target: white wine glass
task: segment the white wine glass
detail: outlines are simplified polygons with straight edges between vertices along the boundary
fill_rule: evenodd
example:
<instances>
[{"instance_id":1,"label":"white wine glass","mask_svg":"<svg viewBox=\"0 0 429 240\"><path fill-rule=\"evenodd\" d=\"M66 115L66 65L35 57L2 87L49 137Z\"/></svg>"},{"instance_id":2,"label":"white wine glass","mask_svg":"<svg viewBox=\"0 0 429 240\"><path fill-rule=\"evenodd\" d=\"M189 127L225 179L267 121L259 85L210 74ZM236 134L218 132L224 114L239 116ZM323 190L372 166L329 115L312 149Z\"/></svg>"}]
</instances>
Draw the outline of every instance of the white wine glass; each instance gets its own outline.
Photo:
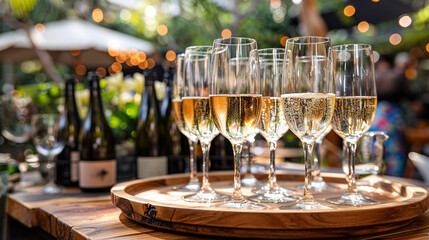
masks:
<instances>
[{"instance_id":1,"label":"white wine glass","mask_svg":"<svg viewBox=\"0 0 429 240\"><path fill-rule=\"evenodd\" d=\"M348 187L346 193L341 196L327 199L328 202L340 205L347 205L358 206L376 204L378 200L362 196L358 191L356 187L356 180L355 163L357 142L362 136L370 128L375 114L377 101L376 88L374 72L373 53L370 45L364 44L347 44L333 47L332 54L335 84L337 88L336 91L335 110L332 123L333 130L343 139L344 149L343 155L348 166L345 170L347 183Z\"/></svg>"},{"instance_id":2,"label":"white wine glass","mask_svg":"<svg viewBox=\"0 0 429 240\"><path fill-rule=\"evenodd\" d=\"M31 137L31 117L35 110L34 106L30 97L26 97L17 91L15 90L10 93L1 96L0 108L1 112L1 117L0 121L2 129L1 134L7 139L15 143L24 143L29 141Z\"/></svg>"},{"instance_id":3,"label":"white wine glass","mask_svg":"<svg viewBox=\"0 0 429 240\"><path fill-rule=\"evenodd\" d=\"M243 144L249 136L255 132L260 118L262 103L261 86L259 74L259 64L250 62L251 55L251 51L257 49L256 39L246 38L232 37L234 38L223 38L214 40L213 45L212 78L210 90L210 107L215 124L221 134L231 142L234 154L234 186L232 199L226 203L218 205L220 207L242 209L266 209L265 205L250 202L246 201L242 193L241 188L240 169L241 171L241 157ZM253 55L258 52L253 51Z\"/></svg>"},{"instance_id":4,"label":"white wine glass","mask_svg":"<svg viewBox=\"0 0 429 240\"><path fill-rule=\"evenodd\" d=\"M201 188L197 175L196 147L198 142L197 136L192 133L187 127L184 120L183 116L182 105L182 99L184 92L185 88L184 75L184 68L185 54L177 54L176 69L176 77L173 81L173 98L172 102L173 108L174 118L180 132L188 138L188 142L190 151L189 163L190 169L189 175L190 179L186 185L179 187L174 187L173 190L177 191L194 192L198 192Z\"/></svg>"},{"instance_id":5,"label":"white wine glass","mask_svg":"<svg viewBox=\"0 0 429 240\"><path fill-rule=\"evenodd\" d=\"M33 131L33 142L39 154L47 158L48 178L48 183L43 187L42 192L48 194L55 194L61 192L61 188L55 184L55 163L54 161L56 156L61 153L65 145L64 133L61 132L58 127L58 114L37 114L32 117L31 124Z\"/></svg>"},{"instance_id":6,"label":"white wine glass","mask_svg":"<svg viewBox=\"0 0 429 240\"><path fill-rule=\"evenodd\" d=\"M284 114L290 130L302 141L305 160L305 169L304 194L303 199L296 203L279 207L282 209L328 209L328 207L319 203L314 199L311 188L312 172L312 159L313 147L316 140L326 129L330 124L334 110L335 99L334 86L331 72L332 68L331 59L331 43L330 38L308 36L304 37L291 38L286 41L286 57L282 96L281 98Z\"/></svg>"},{"instance_id":7,"label":"white wine glass","mask_svg":"<svg viewBox=\"0 0 429 240\"><path fill-rule=\"evenodd\" d=\"M277 142L288 130L288 126L285 119L281 104L281 91L283 71L283 67L285 59L285 49L273 48L271 49L252 50L259 54L252 54L252 56L258 56L259 60L262 94L262 111L258 127L260 134L267 140L270 150L270 160L268 182L265 186L258 188L255 192L260 194L251 196L247 199L254 201L259 202L275 203L280 202L296 202L298 199L290 195L291 190L278 186L275 170L275 151L277 147Z\"/></svg>"},{"instance_id":8,"label":"white wine glass","mask_svg":"<svg viewBox=\"0 0 429 240\"><path fill-rule=\"evenodd\" d=\"M212 46L192 46L185 49L185 66L184 73L185 91L182 100L182 104L183 116L187 127L198 139L201 145L203 156L202 170L203 174L202 185L201 190L194 194L182 197L185 201L194 202L201 202L205 203L226 201L231 198L229 195L218 193L210 186L209 179L209 154L211 142L219 133L219 131L214 124L209 105L209 87L211 78L210 74L211 62Z\"/></svg>"}]
</instances>

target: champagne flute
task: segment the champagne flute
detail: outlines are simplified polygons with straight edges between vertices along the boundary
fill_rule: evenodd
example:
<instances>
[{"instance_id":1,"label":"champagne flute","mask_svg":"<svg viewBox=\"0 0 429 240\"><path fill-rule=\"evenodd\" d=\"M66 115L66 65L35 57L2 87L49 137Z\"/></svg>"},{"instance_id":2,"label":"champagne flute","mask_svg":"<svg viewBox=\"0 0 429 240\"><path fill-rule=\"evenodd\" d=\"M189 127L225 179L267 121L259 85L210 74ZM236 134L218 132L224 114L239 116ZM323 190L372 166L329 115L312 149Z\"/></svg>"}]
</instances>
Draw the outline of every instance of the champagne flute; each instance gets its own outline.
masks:
<instances>
[{"instance_id":1,"label":"champagne flute","mask_svg":"<svg viewBox=\"0 0 429 240\"><path fill-rule=\"evenodd\" d=\"M59 130L58 125L58 114L37 114L32 117L31 125L33 130L33 142L39 154L47 158L48 162L47 164L48 172L48 183L43 187L42 192L48 194L55 194L61 192L61 188L55 184L54 179L55 165L54 160L57 155L62 152L65 145L64 133Z\"/></svg>"},{"instance_id":2,"label":"champagne flute","mask_svg":"<svg viewBox=\"0 0 429 240\"><path fill-rule=\"evenodd\" d=\"M183 191L194 192L199 191L201 188L197 175L197 162L195 157L196 155L196 148L198 141L197 137L188 129L186 125L183 117L182 104L182 99L184 92L185 88L184 75L184 68L185 54L178 54L177 57L176 68L177 70L176 77L173 82L173 98L172 102L174 113L174 118L180 132L188 138L188 140L190 151L190 178L189 182L185 185L181 187L174 187L173 190L179 191Z\"/></svg>"},{"instance_id":3,"label":"champagne flute","mask_svg":"<svg viewBox=\"0 0 429 240\"><path fill-rule=\"evenodd\" d=\"M288 128L281 105L281 86L283 71L283 67L285 59L285 49L274 48L272 49L267 49L253 50L259 53L251 56L258 56L259 60L261 80L262 90L262 112L258 127L261 135L265 138L269 145L270 151L270 161L268 181L267 185L260 188L255 192L260 192L261 194L250 196L248 199L253 201L274 203L279 202L296 202L298 199L291 196L285 188L278 186L275 170L275 152L277 145L277 141L287 132Z\"/></svg>"},{"instance_id":4,"label":"champagne flute","mask_svg":"<svg viewBox=\"0 0 429 240\"><path fill-rule=\"evenodd\" d=\"M223 38L214 40L213 46L212 77L210 92L210 108L216 126L222 135L226 137L231 143L233 147L234 157L234 186L232 199L226 203L217 206L221 207L241 209L265 209L267 206L246 201L241 190L241 185L240 172L242 147L248 136L253 134L258 124L261 113L262 102L261 87L259 75L259 65L257 61L252 64L250 56L251 51L257 49L257 44L255 40L250 38L244 38L234 37L232 38ZM255 59L257 59L257 51L251 53L256 54Z\"/></svg>"},{"instance_id":5,"label":"champagne flute","mask_svg":"<svg viewBox=\"0 0 429 240\"><path fill-rule=\"evenodd\" d=\"M328 133L331 132L332 128L330 125L326 129L316 140L314 146L314 162L312 171L312 175L313 179L312 178L311 188L312 190L320 192L324 190L334 190L339 188L330 185L326 183L321 175L320 167L320 163L322 159L321 154L320 148L321 148L323 140ZM304 188L304 185L300 185L296 187L299 188Z\"/></svg>"},{"instance_id":6,"label":"champagne flute","mask_svg":"<svg viewBox=\"0 0 429 240\"><path fill-rule=\"evenodd\" d=\"M334 46L332 52L333 61L334 77L337 88L336 92L335 109L332 124L333 129L344 141L344 147L346 151L343 154L347 160L346 178L348 186L346 193L341 196L327 199L328 202L340 205L349 205L358 206L374 204L379 201L371 198L364 197L356 190L355 162L357 142L362 136L370 128L375 114L377 101L374 71L373 54L370 45L364 44L348 44L346 45Z\"/></svg>"},{"instance_id":7,"label":"champagne flute","mask_svg":"<svg viewBox=\"0 0 429 240\"><path fill-rule=\"evenodd\" d=\"M200 141L203 155L203 177L201 190L192 195L184 196L183 199L190 202L201 202L205 203L225 201L231 199L228 195L217 193L210 185L208 177L209 165L209 154L211 142L219 133L219 131L214 124L210 110L209 103L209 94L211 58L212 46L192 46L185 49L185 65L184 73L185 91L182 100L182 106L184 119L187 127Z\"/></svg>"},{"instance_id":8,"label":"champagne flute","mask_svg":"<svg viewBox=\"0 0 429 240\"><path fill-rule=\"evenodd\" d=\"M304 37L291 38L286 41L286 57L284 78L283 85L282 105L286 120L290 129L302 142L305 155L305 171L304 194L303 199L296 203L280 207L282 209L325 209L330 208L315 201L311 190L312 170L312 154L315 141L325 130L330 124L334 110L335 99L334 88L334 84L331 73L331 49L330 39L325 37L319 37L308 36Z\"/></svg>"},{"instance_id":9,"label":"champagne flute","mask_svg":"<svg viewBox=\"0 0 429 240\"><path fill-rule=\"evenodd\" d=\"M262 185L262 182L260 181L252 174L251 169L253 154L253 148L255 144L256 139L255 138L258 133L259 133L259 129L255 129L255 132L252 134L247 138L243 147L242 156L242 160L244 164L245 162L245 174L241 181L242 186L247 187L253 187Z\"/></svg>"}]
</instances>

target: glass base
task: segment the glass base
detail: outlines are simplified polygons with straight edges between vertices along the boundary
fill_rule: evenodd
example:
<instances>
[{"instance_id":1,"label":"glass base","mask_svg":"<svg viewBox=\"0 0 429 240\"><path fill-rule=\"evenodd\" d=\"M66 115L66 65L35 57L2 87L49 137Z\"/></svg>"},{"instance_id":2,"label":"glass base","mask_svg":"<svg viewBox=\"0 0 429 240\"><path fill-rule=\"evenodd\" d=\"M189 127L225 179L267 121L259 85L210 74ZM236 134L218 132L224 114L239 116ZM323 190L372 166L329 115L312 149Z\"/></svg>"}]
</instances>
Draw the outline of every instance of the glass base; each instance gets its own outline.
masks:
<instances>
[{"instance_id":1,"label":"glass base","mask_svg":"<svg viewBox=\"0 0 429 240\"><path fill-rule=\"evenodd\" d=\"M275 191L269 191L262 194L255 195L248 197L249 200L257 202L268 203L281 203L292 202L296 202L300 199L291 196L287 194L286 195L284 191L273 190Z\"/></svg>"},{"instance_id":2,"label":"glass base","mask_svg":"<svg viewBox=\"0 0 429 240\"><path fill-rule=\"evenodd\" d=\"M327 209L332 209L332 208L321 204L313 200L311 201L306 201L302 200L298 202L297 203L288 205L281 206L278 208L282 210L295 209L308 210Z\"/></svg>"},{"instance_id":3,"label":"glass base","mask_svg":"<svg viewBox=\"0 0 429 240\"><path fill-rule=\"evenodd\" d=\"M181 187L173 187L172 190L177 191L192 192L196 192L200 190L201 188L201 184L197 183L189 182L189 183Z\"/></svg>"},{"instance_id":4,"label":"glass base","mask_svg":"<svg viewBox=\"0 0 429 240\"><path fill-rule=\"evenodd\" d=\"M209 203L214 202L220 202L227 201L231 199L231 196L223 194L218 193L211 188L206 190L201 190L199 191L195 194L184 196L181 198L184 200L190 202Z\"/></svg>"},{"instance_id":5,"label":"glass base","mask_svg":"<svg viewBox=\"0 0 429 240\"><path fill-rule=\"evenodd\" d=\"M252 192L258 194L263 194L269 192L271 188L269 183L267 183L267 184L261 187L252 189ZM292 195L290 194L295 193L295 191L285 188L277 186L275 189L276 192L283 192L284 195Z\"/></svg>"},{"instance_id":6,"label":"glass base","mask_svg":"<svg viewBox=\"0 0 429 240\"><path fill-rule=\"evenodd\" d=\"M263 205L264 204L252 203L247 201L243 198L238 198L240 199L233 199L227 202L222 204L216 205L214 207L224 208L241 209L247 209L262 210L267 209L267 206Z\"/></svg>"},{"instance_id":7,"label":"glass base","mask_svg":"<svg viewBox=\"0 0 429 240\"><path fill-rule=\"evenodd\" d=\"M326 199L326 201L334 204L348 206L358 206L371 205L379 203L379 201L371 198L365 197L364 197L359 193L347 193L343 195L338 197L337 197Z\"/></svg>"},{"instance_id":8,"label":"glass base","mask_svg":"<svg viewBox=\"0 0 429 240\"><path fill-rule=\"evenodd\" d=\"M47 184L43 187L42 192L46 194L56 194L61 192L62 190L62 188L58 186L53 183L49 183Z\"/></svg>"},{"instance_id":9,"label":"glass base","mask_svg":"<svg viewBox=\"0 0 429 240\"><path fill-rule=\"evenodd\" d=\"M339 188L330 185L325 182L326 181L320 180L322 181L312 181L311 186L311 190L319 192L326 190L338 190ZM300 186L296 186L296 188L301 189L305 188L304 187L304 185L298 185Z\"/></svg>"},{"instance_id":10,"label":"glass base","mask_svg":"<svg viewBox=\"0 0 429 240\"><path fill-rule=\"evenodd\" d=\"M241 185L245 187L254 187L259 186L264 184L264 183L256 179L253 174L247 174L241 181Z\"/></svg>"}]
</instances>

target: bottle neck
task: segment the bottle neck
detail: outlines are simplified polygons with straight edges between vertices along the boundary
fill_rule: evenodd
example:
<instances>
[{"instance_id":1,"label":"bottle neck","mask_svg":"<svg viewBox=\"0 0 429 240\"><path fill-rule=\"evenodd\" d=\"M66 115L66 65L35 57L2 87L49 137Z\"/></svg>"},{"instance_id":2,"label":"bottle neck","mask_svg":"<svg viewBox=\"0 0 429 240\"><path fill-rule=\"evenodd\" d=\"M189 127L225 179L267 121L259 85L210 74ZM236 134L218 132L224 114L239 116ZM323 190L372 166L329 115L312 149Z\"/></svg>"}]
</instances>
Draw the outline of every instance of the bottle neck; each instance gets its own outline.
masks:
<instances>
[{"instance_id":1,"label":"bottle neck","mask_svg":"<svg viewBox=\"0 0 429 240\"><path fill-rule=\"evenodd\" d=\"M71 111L77 111L76 103L75 98L75 87L73 82L66 82L65 97L65 110L70 112Z\"/></svg>"},{"instance_id":2,"label":"bottle neck","mask_svg":"<svg viewBox=\"0 0 429 240\"><path fill-rule=\"evenodd\" d=\"M90 96L90 105L89 107L91 111L99 113L102 116L104 116L102 109L103 109L101 98L101 93L99 85L99 80L91 80L90 82L89 80Z\"/></svg>"}]
</instances>

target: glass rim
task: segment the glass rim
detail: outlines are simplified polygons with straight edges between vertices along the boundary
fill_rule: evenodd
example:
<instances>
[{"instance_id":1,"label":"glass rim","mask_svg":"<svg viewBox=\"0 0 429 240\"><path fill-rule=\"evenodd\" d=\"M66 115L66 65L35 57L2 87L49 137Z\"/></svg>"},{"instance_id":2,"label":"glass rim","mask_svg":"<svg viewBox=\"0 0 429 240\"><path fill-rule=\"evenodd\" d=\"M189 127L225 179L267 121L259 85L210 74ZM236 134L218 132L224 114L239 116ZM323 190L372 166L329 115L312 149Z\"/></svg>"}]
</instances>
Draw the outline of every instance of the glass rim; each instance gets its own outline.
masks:
<instances>
[{"instance_id":1,"label":"glass rim","mask_svg":"<svg viewBox=\"0 0 429 240\"><path fill-rule=\"evenodd\" d=\"M330 43L331 41L331 39L327 37L317 36L302 36L300 37L296 37L290 38L286 40L286 44L307 45L318 44ZM310 39L319 40L315 42L297 42L298 39Z\"/></svg>"},{"instance_id":2,"label":"glass rim","mask_svg":"<svg viewBox=\"0 0 429 240\"><path fill-rule=\"evenodd\" d=\"M213 44L217 44L229 46L234 45L240 44L241 45L248 45L255 44L257 43L255 39L247 37L232 37L228 38L218 38L213 41ZM248 42L241 43L243 42L236 43L232 43L222 42L226 40L228 39L233 40L231 39L240 40L244 40Z\"/></svg>"},{"instance_id":3,"label":"glass rim","mask_svg":"<svg viewBox=\"0 0 429 240\"><path fill-rule=\"evenodd\" d=\"M287 51L283 48L265 48L263 49L257 49L258 55L261 56L259 55L264 55L281 54L285 54L286 52ZM280 51L281 52L274 53L273 49L274 50ZM256 50L251 50L254 51Z\"/></svg>"},{"instance_id":4,"label":"glass rim","mask_svg":"<svg viewBox=\"0 0 429 240\"><path fill-rule=\"evenodd\" d=\"M186 47L184 55L185 53L185 56L187 52L191 51L191 53L205 53L213 49L213 46L207 45L199 45L197 46L192 46ZM207 51L204 51L204 49L207 49ZM201 50L198 49L203 49Z\"/></svg>"},{"instance_id":5,"label":"glass rim","mask_svg":"<svg viewBox=\"0 0 429 240\"><path fill-rule=\"evenodd\" d=\"M372 48L370 44L356 43L358 44L344 44L332 46L332 51L353 51L357 50L359 51L370 50L371 52Z\"/></svg>"}]
</instances>

